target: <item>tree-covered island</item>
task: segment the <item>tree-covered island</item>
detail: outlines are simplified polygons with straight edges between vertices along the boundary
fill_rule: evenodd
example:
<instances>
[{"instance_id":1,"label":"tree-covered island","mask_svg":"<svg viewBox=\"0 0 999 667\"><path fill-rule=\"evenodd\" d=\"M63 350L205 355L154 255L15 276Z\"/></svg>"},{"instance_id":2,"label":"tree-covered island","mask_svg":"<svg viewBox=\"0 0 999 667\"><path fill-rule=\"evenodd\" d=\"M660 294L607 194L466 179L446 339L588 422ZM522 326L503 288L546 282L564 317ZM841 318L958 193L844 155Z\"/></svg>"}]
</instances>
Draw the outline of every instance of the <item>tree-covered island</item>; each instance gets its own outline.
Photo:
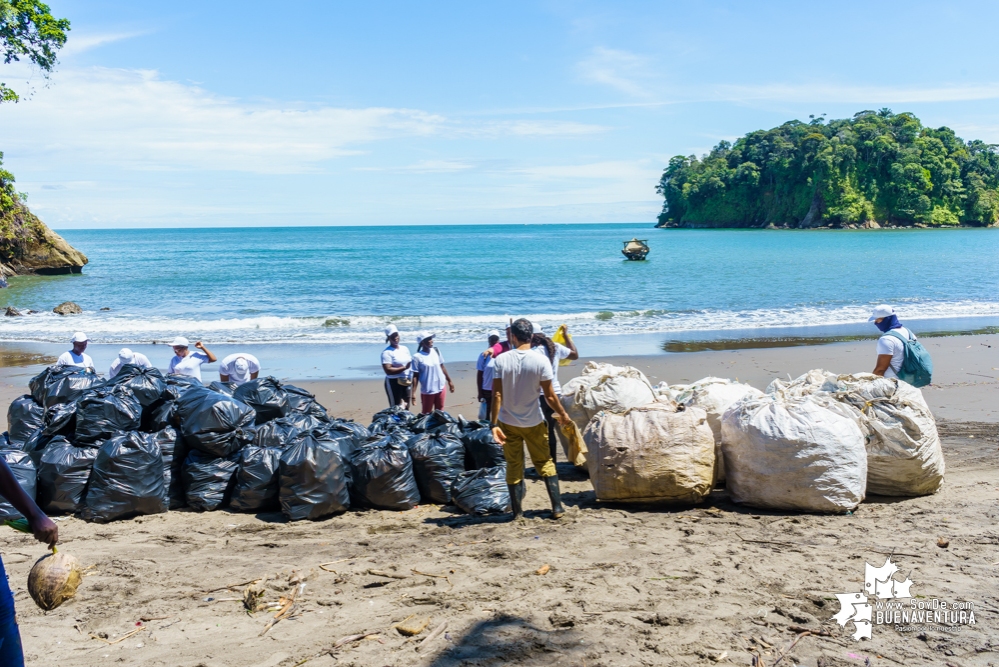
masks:
<instances>
[{"instance_id":1,"label":"tree-covered island","mask_svg":"<svg viewBox=\"0 0 999 667\"><path fill-rule=\"evenodd\" d=\"M858 112L853 118L827 121L816 117L808 123L793 120L773 129L752 132L732 143L723 140L706 156L673 156L656 189L665 199L657 227L790 227L799 228L859 226L988 226L999 222L999 147L976 140L965 142L947 127L928 129L914 115L883 110Z\"/></svg>"}]
</instances>

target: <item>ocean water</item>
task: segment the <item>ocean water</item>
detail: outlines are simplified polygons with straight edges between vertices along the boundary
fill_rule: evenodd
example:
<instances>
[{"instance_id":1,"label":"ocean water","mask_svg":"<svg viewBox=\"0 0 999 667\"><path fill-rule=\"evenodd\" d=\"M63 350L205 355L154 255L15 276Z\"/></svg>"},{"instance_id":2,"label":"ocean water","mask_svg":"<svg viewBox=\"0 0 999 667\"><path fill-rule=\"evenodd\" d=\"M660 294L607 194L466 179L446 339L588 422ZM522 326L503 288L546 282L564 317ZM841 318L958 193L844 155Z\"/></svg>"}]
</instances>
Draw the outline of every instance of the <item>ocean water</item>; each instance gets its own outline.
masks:
<instances>
[{"instance_id":1,"label":"ocean water","mask_svg":"<svg viewBox=\"0 0 999 667\"><path fill-rule=\"evenodd\" d=\"M365 345L381 343L384 324L394 321L409 343L419 329L434 330L442 343L480 342L488 329L501 328L509 316L525 316L546 326L567 323L574 334L601 340L602 349L638 335L653 340L734 332L753 336L780 329L807 330L865 323L872 304L893 303L904 319L961 323L994 323L999 317L999 229L866 231L656 230L647 224L609 225L541 225L200 229L65 230L62 235L91 259L82 275L18 277L0 293L0 304L41 311L33 316L0 319L0 341L63 343L74 330L85 330L95 343L143 345L180 335L221 344L306 344ZM635 236L648 240L652 250L646 262L627 262L620 253L622 242ZM55 305L65 300L78 302L86 313L62 318L50 312Z\"/></svg>"}]
</instances>

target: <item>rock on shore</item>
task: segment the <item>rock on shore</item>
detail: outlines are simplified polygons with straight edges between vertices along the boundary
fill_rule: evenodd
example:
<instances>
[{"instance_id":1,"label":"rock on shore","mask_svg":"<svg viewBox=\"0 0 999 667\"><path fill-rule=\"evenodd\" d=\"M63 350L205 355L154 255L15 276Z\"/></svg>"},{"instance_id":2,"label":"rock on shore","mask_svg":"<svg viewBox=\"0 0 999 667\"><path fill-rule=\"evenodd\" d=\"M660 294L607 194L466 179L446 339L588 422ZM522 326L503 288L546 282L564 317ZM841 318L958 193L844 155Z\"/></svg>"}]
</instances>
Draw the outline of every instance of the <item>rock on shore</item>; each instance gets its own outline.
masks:
<instances>
[{"instance_id":1,"label":"rock on shore","mask_svg":"<svg viewBox=\"0 0 999 667\"><path fill-rule=\"evenodd\" d=\"M45 275L80 273L88 261L87 257L50 229L22 204L17 203L16 210L8 213L12 219L12 227L15 238L9 243L0 245L0 276L36 274Z\"/></svg>"}]
</instances>

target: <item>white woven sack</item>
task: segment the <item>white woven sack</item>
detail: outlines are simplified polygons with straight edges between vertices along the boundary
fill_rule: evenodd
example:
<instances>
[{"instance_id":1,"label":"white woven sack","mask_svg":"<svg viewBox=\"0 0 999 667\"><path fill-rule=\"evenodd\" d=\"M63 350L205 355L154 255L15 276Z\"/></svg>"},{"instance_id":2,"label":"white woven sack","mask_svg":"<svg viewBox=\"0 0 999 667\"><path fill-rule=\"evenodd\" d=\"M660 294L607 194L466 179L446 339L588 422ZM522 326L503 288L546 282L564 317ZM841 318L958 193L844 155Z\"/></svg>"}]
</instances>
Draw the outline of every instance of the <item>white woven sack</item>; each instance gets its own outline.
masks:
<instances>
[{"instance_id":1,"label":"white woven sack","mask_svg":"<svg viewBox=\"0 0 999 667\"><path fill-rule=\"evenodd\" d=\"M867 438L868 466L868 493L892 496L917 496L935 493L942 486L945 470L943 453L934 418L919 389L897 379L880 377L870 373L839 375L820 370L814 370L779 388L783 392L797 395L824 392L856 410L855 414Z\"/></svg>"},{"instance_id":2,"label":"white woven sack","mask_svg":"<svg viewBox=\"0 0 999 667\"><path fill-rule=\"evenodd\" d=\"M591 480L598 500L620 502L665 503L695 503L707 496L713 487L714 439L703 410L694 407L677 412L676 404L671 401L661 401L645 406L634 408L622 414L603 411L594 416L583 435L589 451L587 457Z\"/></svg>"},{"instance_id":3,"label":"white woven sack","mask_svg":"<svg viewBox=\"0 0 999 667\"><path fill-rule=\"evenodd\" d=\"M707 377L688 385L672 385L670 394L677 403L690 407L697 407L706 411L708 424L715 438L716 455L715 484L725 479L724 459L721 452L722 441L721 428L721 419L726 410L738 401L748 397L759 398L764 394L750 385L716 377Z\"/></svg>"},{"instance_id":4,"label":"white woven sack","mask_svg":"<svg viewBox=\"0 0 999 667\"><path fill-rule=\"evenodd\" d=\"M822 512L841 512L854 509L865 498L867 478L867 455L864 435L849 409L828 396L816 394L799 397L770 394L755 398L747 398L736 403L723 415L722 436L728 491L735 502L757 507Z\"/></svg>"},{"instance_id":5,"label":"white woven sack","mask_svg":"<svg viewBox=\"0 0 999 667\"><path fill-rule=\"evenodd\" d=\"M641 371L633 367L622 367L596 362L588 362L580 376L569 381L562 386L562 402L570 416L582 432L592 417L601 410L622 413L631 408L646 405L655 401L657 396L651 384Z\"/></svg>"}]
</instances>

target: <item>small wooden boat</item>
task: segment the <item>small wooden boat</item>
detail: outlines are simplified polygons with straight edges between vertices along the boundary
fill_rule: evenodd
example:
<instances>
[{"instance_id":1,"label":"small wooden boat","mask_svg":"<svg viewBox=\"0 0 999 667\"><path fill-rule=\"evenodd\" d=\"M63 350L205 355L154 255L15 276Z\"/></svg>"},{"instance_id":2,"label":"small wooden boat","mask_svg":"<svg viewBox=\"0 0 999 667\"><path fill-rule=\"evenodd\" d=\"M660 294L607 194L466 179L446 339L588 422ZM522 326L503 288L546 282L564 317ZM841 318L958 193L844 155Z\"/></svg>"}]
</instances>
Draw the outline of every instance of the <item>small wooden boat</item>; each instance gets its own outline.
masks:
<instances>
[{"instance_id":1,"label":"small wooden boat","mask_svg":"<svg viewBox=\"0 0 999 667\"><path fill-rule=\"evenodd\" d=\"M636 261L645 260L650 250L646 240L640 240L633 238L632 240L625 242L622 252L628 260Z\"/></svg>"}]
</instances>

